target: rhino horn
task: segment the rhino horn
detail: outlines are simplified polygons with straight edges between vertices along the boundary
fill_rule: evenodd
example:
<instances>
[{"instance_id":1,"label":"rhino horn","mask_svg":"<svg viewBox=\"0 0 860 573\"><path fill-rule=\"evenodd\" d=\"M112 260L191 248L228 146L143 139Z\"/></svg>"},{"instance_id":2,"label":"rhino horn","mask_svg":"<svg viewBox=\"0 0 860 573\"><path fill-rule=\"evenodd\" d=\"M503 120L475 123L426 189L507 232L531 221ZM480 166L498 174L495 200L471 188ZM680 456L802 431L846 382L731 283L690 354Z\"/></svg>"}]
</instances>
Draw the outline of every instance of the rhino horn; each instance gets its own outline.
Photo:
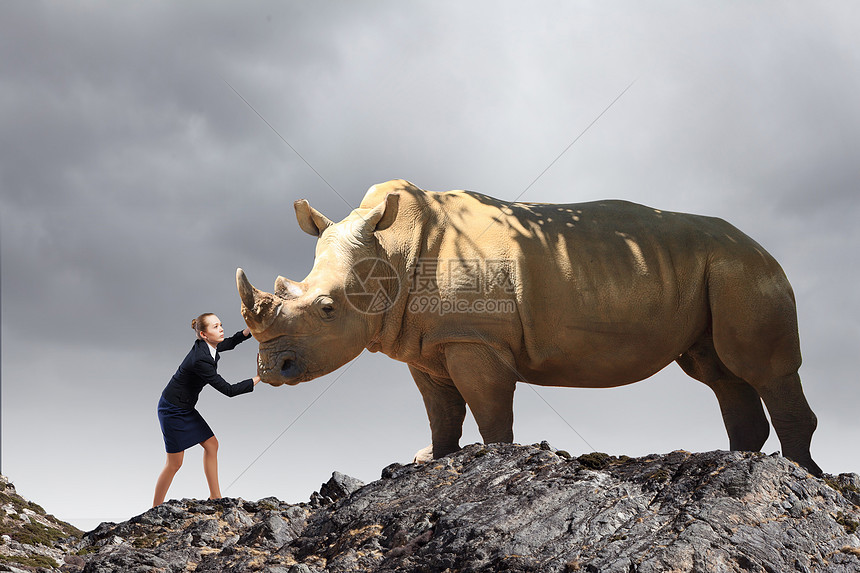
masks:
<instances>
[{"instance_id":1,"label":"rhino horn","mask_svg":"<svg viewBox=\"0 0 860 573\"><path fill-rule=\"evenodd\" d=\"M275 282L275 294L283 299L296 298L303 294L303 290L301 284L290 280L282 276L278 276Z\"/></svg>"},{"instance_id":2,"label":"rhino horn","mask_svg":"<svg viewBox=\"0 0 860 573\"><path fill-rule=\"evenodd\" d=\"M279 313L282 303L279 297L259 290L251 285L243 270L239 268L236 275L238 289L242 303L242 314L249 327L256 333L264 331L270 327Z\"/></svg>"}]
</instances>

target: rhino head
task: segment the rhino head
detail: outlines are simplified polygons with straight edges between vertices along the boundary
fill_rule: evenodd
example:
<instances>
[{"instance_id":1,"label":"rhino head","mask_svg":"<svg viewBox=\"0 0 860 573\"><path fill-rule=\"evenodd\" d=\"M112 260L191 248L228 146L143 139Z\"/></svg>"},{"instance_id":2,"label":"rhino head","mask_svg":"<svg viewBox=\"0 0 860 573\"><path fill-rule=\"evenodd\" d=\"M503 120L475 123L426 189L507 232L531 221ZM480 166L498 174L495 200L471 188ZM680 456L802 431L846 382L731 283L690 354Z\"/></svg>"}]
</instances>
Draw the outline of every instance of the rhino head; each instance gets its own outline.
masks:
<instances>
[{"instance_id":1,"label":"rhino head","mask_svg":"<svg viewBox=\"0 0 860 573\"><path fill-rule=\"evenodd\" d=\"M294 385L330 373L358 356L378 332L383 319L382 314L361 306L360 295L365 287L363 270L374 261L381 261L378 241L375 234L393 224L397 214L399 194L389 193L375 207L354 209L342 222L334 223L303 200L296 201L294 205L299 225L305 232L318 237L313 268L301 283L279 276L276 280L274 293L260 291L251 285L241 268L237 270L237 285L242 303L242 314L252 334L259 341L258 372L262 381L278 387L283 384Z\"/></svg>"}]
</instances>

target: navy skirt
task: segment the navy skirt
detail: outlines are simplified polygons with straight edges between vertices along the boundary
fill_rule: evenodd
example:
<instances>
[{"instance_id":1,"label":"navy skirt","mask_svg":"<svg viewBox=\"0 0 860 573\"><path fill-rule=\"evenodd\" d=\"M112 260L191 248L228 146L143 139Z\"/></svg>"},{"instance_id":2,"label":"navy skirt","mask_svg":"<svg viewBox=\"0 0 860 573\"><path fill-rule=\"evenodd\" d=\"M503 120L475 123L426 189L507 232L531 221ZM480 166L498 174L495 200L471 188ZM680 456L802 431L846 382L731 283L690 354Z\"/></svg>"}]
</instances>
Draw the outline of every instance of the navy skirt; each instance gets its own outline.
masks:
<instances>
[{"instance_id":1,"label":"navy skirt","mask_svg":"<svg viewBox=\"0 0 860 573\"><path fill-rule=\"evenodd\" d=\"M170 403L162 395L158 404L158 416L167 453L179 453L192 446L203 442L212 437L214 433L206 422L196 409L191 410L180 408Z\"/></svg>"}]
</instances>

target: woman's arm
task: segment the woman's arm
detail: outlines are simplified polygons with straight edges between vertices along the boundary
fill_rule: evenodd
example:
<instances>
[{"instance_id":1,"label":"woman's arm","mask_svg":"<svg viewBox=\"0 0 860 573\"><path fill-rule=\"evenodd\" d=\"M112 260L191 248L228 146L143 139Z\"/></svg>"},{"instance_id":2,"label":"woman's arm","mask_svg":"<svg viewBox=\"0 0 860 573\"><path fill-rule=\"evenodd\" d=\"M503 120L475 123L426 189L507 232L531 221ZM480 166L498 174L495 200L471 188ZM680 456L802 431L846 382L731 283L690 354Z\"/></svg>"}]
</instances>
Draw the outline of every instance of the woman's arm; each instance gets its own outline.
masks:
<instances>
[{"instance_id":1,"label":"woman's arm","mask_svg":"<svg viewBox=\"0 0 860 573\"><path fill-rule=\"evenodd\" d=\"M246 328L242 331L237 332L229 338L226 338L221 342L216 347L219 352L231 350L236 346L250 337L250 330Z\"/></svg>"},{"instance_id":2,"label":"woman's arm","mask_svg":"<svg viewBox=\"0 0 860 573\"><path fill-rule=\"evenodd\" d=\"M210 385L223 394L229 397L233 397L253 391L256 382L252 379L247 379L235 384L230 384L219 375L213 362L202 360L197 363L195 370L196 374L206 383Z\"/></svg>"}]
</instances>

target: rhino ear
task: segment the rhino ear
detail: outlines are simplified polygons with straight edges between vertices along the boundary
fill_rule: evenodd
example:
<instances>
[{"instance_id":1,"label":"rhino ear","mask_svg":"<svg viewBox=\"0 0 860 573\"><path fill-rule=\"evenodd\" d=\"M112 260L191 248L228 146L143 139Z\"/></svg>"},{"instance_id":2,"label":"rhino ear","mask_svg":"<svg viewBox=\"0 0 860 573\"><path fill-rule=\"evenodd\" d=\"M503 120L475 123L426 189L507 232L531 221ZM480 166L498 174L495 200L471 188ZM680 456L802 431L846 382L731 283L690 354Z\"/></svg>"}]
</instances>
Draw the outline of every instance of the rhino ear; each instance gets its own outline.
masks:
<instances>
[{"instance_id":1,"label":"rhino ear","mask_svg":"<svg viewBox=\"0 0 860 573\"><path fill-rule=\"evenodd\" d=\"M370 232L381 231L386 229L392 225L396 219L399 208L399 193L388 193L382 202L372 209L365 218L367 228Z\"/></svg>"},{"instance_id":2,"label":"rhino ear","mask_svg":"<svg viewBox=\"0 0 860 573\"><path fill-rule=\"evenodd\" d=\"M324 230L333 224L329 219L309 205L308 200L302 199L294 202L294 206L298 222L301 229L312 236L320 236Z\"/></svg>"}]
</instances>

